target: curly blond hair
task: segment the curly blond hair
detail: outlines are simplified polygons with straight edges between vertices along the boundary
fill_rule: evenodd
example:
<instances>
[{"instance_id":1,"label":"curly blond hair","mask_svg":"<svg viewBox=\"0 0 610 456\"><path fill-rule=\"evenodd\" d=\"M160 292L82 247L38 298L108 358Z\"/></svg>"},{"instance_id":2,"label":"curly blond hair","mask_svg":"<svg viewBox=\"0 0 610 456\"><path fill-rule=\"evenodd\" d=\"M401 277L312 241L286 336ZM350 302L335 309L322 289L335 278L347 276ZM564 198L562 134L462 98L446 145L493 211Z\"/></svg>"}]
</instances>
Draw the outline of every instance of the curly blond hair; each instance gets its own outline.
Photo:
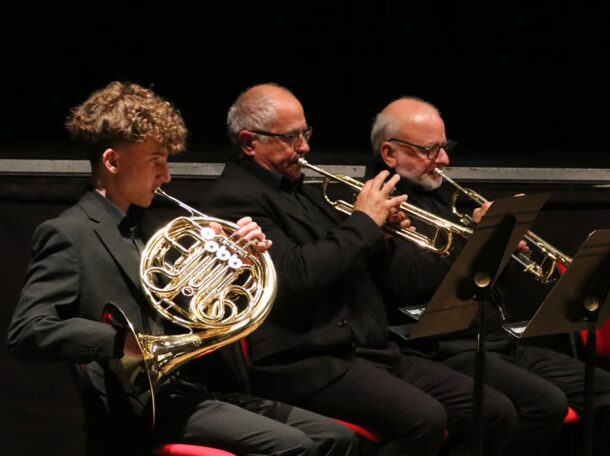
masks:
<instances>
[{"instance_id":1,"label":"curly blond hair","mask_svg":"<svg viewBox=\"0 0 610 456\"><path fill-rule=\"evenodd\" d=\"M71 110L71 114L65 124L72 139L85 145L89 152L91 163L95 164L99 161L104 148L127 143L137 143L151 141L156 143L171 155L179 153L185 149L188 132L180 112L169 102L161 98L152 91L137 84L114 81L101 90L93 92L86 101Z\"/></svg>"}]
</instances>

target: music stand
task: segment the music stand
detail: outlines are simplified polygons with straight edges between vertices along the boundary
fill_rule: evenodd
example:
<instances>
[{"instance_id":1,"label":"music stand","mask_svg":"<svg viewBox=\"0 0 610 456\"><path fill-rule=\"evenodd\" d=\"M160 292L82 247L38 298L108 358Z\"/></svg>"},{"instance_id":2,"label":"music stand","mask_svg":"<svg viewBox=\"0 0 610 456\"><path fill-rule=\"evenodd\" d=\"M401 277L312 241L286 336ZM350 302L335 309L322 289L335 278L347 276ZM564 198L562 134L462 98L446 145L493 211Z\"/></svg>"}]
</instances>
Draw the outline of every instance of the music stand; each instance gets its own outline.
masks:
<instances>
[{"instance_id":1,"label":"music stand","mask_svg":"<svg viewBox=\"0 0 610 456\"><path fill-rule=\"evenodd\" d=\"M584 456L590 455L592 450L593 398L596 340L596 329L604 324L610 315L610 241L610 230L593 231L581 246L567 270L559 279L530 321L505 324L503 328L515 337L520 338L588 330L586 345L584 399L583 421L584 425Z\"/></svg>"},{"instance_id":2,"label":"music stand","mask_svg":"<svg viewBox=\"0 0 610 456\"><path fill-rule=\"evenodd\" d=\"M413 316L421 314L409 335L400 335L408 340L460 331L470 327L478 311L478 331L474 380L473 433L473 454L480 455L482 451L481 447L485 342L484 313L485 303L489 301L489 291L506 265L549 195L545 194L526 195L495 200L485 215L476 227L431 300L424 309L406 309L402 311Z\"/></svg>"}]
</instances>

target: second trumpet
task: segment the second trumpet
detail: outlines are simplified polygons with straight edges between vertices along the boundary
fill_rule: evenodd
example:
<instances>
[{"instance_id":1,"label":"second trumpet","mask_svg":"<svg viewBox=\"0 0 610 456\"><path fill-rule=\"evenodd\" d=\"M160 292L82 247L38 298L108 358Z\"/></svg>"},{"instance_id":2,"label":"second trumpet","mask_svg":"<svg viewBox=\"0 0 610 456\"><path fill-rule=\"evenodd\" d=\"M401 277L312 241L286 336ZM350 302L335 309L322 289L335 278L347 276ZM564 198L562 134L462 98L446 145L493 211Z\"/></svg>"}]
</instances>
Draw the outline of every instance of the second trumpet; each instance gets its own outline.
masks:
<instances>
[{"instance_id":1,"label":"second trumpet","mask_svg":"<svg viewBox=\"0 0 610 456\"><path fill-rule=\"evenodd\" d=\"M453 239L455 234L467 238L474 230L452 222L405 202L398 207L406 216L420 220L434 228L434 234L430 237L418 232L387 224L382 227L384 231L409 241L431 252L444 256L449 255L453 247ZM298 164L302 167L308 168L324 176L323 187L324 197L328 203L341 212L348 215L353 212L353 205L343 200L330 200L327 191L328 184L333 180L348 186L357 192L360 192L364 184L357 180L343 174L333 174L321 168L310 164L304 158L298 158Z\"/></svg>"},{"instance_id":2,"label":"second trumpet","mask_svg":"<svg viewBox=\"0 0 610 456\"><path fill-rule=\"evenodd\" d=\"M549 283L554 281L558 276L560 272L558 265L567 270L573 259L531 231L528 231L524 237L528 244L535 251L528 254L517 252L511 257L524 267L524 272L530 273L541 283ZM461 213L457 210L457 199L459 195L463 194L480 206L488 202L483 196L471 189L463 187L437 168L435 172L456 189L453 195L452 202L452 211L460 220L465 225L472 225L474 222L471 216L467 214Z\"/></svg>"}]
</instances>

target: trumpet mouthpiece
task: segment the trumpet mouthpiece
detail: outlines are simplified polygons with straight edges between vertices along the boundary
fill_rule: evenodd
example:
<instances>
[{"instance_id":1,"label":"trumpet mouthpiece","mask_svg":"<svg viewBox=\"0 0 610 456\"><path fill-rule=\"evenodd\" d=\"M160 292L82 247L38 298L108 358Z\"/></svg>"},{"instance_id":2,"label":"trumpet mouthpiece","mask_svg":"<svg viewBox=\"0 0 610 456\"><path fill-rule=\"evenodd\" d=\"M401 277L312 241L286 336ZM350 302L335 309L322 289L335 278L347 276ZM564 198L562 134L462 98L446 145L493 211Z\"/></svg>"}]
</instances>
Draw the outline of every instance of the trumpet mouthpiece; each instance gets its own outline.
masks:
<instances>
[{"instance_id":1,"label":"trumpet mouthpiece","mask_svg":"<svg viewBox=\"0 0 610 456\"><path fill-rule=\"evenodd\" d=\"M308 162L303 158L298 158L297 162L299 166L307 166L308 164Z\"/></svg>"}]
</instances>

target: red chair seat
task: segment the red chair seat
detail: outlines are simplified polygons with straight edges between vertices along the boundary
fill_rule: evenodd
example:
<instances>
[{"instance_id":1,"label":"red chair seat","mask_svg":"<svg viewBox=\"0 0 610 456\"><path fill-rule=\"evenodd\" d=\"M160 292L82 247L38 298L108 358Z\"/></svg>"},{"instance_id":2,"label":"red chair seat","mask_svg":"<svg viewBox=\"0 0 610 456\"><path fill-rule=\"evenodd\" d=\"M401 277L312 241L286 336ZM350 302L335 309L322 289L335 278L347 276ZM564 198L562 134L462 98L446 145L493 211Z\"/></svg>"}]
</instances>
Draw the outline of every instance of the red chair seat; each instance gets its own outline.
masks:
<instances>
[{"instance_id":1,"label":"red chair seat","mask_svg":"<svg viewBox=\"0 0 610 456\"><path fill-rule=\"evenodd\" d=\"M333 420L342 424L352 430L357 435L367 439L368 440L375 443L381 443L385 440L378 434L353 423L347 422L339 419L333 418Z\"/></svg>"},{"instance_id":2,"label":"red chair seat","mask_svg":"<svg viewBox=\"0 0 610 456\"><path fill-rule=\"evenodd\" d=\"M570 406L566 415L564 419L564 424L574 423L578 422L582 419L576 411L574 411Z\"/></svg>"},{"instance_id":3,"label":"red chair seat","mask_svg":"<svg viewBox=\"0 0 610 456\"><path fill-rule=\"evenodd\" d=\"M215 448L203 446L183 444L164 444L153 451L154 456L236 456L235 454Z\"/></svg>"},{"instance_id":4,"label":"red chair seat","mask_svg":"<svg viewBox=\"0 0 610 456\"><path fill-rule=\"evenodd\" d=\"M610 319L600 328L595 330L596 332L596 352L599 356L606 357L610 357ZM586 346L587 336L587 329L580 332L583 342Z\"/></svg>"},{"instance_id":5,"label":"red chair seat","mask_svg":"<svg viewBox=\"0 0 610 456\"><path fill-rule=\"evenodd\" d=\"M596 332L596 353L600 356L606 357L610 357L610 319L600 328L595 330ZM581 330L580 333L583 342L586 346L587 336L587 330ZM561 275L562 274L568 269L560 264L557 265Z\"/></svg>"}]
</instances>

